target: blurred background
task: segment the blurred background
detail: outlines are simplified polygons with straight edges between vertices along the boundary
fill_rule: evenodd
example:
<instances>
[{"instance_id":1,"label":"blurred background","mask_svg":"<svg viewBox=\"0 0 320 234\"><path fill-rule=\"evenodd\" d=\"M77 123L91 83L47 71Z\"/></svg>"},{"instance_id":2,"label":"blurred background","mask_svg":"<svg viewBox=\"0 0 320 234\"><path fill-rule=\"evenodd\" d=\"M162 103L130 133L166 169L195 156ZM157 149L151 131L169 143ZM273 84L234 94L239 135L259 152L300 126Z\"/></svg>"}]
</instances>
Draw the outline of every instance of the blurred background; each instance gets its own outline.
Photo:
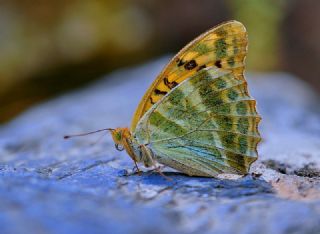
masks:
<instances>
[{"instance_id":1,"label":"blurred background","mask_svg":"<svg viewBox=\"0 0 320 234\"><path fill-rule=\"evenodd\" d=\"M190 41L201 33L223 21L235 19L245 24L249 33L249 55L247 59L248 70L259 72L286 71L296 75L310 84L316 91L320 93L320 42L320 1L307 0L303 1L285 0L203 0L199 1L185 0L113 0L99 1L71 0L67 1L57 0L26 1L16 0L0 1L0 124L8 121L36 103L90 83L116 69L143 63L153 58L170 53L174 54Z\"/></svg>"}]
</instances>

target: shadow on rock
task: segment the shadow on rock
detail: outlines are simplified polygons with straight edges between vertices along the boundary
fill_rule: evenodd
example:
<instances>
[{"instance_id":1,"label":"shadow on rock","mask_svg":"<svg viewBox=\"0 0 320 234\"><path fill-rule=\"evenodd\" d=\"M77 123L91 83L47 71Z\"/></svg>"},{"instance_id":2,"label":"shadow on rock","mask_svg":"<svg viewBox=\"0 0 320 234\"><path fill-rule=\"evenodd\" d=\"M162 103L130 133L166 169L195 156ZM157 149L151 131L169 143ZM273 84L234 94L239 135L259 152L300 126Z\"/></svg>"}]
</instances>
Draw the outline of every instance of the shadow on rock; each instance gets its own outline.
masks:
<instances>
[{"instance_id":1,"label":"shadow on rock","mask_svg":"<svg viewBox=\"0 0 320 234\"><path fill-rule=\"evenodd\" d=\"M139 183L142 185L152 185L169 187L179 193L187 194L190 193L196 193L200 196L220 197L235 198L245 196L262 195L266 195L274 193L272 186L265 181L259 178L259 179L249 175L236 180L222 179L202 177L189 177L182 173L176 172L163 172L164 176L156 172L142 172L140 175L136 174L128 175L128 179Z\"/></svg>"}]
</instances>

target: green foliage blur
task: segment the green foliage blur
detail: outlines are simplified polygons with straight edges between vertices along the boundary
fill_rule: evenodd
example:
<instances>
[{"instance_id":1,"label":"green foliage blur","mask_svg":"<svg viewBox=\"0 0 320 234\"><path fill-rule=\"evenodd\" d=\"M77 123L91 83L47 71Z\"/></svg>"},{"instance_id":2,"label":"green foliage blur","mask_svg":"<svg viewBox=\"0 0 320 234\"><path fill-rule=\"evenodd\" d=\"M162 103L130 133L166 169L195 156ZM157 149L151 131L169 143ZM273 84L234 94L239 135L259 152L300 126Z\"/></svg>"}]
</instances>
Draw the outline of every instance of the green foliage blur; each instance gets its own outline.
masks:
<instances>
[{"instance_id":1,"label":"green foliage blur","mask_svg":"<svg viewBox=\"0 0 320 234\"><path fill-rule=\"evenodd\" d=\"M160 1L142 0L117 0L95 1L76 0L64 1L60 0L34 1L25 1L13 0L0 2L0 122L7 121L34 104L56 95L89 83L116 69L137 64L168 53L174 54L196 36L217 24L227 20L236 19L245 24L249 33L249 55L247 59L248 70L255 71L263 71L286 70L294 72L312 83L314 79L312 74L304 77L304 71L291 69L289 61L292 56L291 48L284 46L292 39L294 43L297 35L293 34L289 38L282 34L283 28L295 28L296 21L305 20L300 16L304 11L296 1L282 0L226 0L204 0L200 1L182 0L164 0ZM312 9L320 9L319 4L309 0L304 1L305 10ZM303 38L297 37L304 44L304 40L308 40L308 35L304 34ZM314 39L319 41L316 35Z\"/></svg>"}]
</instances>

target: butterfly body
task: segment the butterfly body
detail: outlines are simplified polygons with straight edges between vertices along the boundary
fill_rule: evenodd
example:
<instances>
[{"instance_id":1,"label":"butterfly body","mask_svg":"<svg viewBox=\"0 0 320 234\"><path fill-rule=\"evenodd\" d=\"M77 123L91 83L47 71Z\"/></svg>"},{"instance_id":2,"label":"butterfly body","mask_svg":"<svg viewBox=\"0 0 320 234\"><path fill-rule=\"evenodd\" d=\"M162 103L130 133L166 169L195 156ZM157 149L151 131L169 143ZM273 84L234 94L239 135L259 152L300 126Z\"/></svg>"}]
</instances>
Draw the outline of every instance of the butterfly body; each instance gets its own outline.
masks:
<instances>
[{"instance_id":1,"label":"butterfly body","mask_svg":"<svg viewBox=\"0 0 320 234\"><path fill-rule=\"evenodd\" d=\"M167 65L145 93L134 115L130 129L126 128L106 129L110 130L117 149L125 149L135 164L142 163L147 167L156 167L157 163L163 164L191 176L201 176L216 177L220 174L227 173L243 175L248 173L251 165L258 157L257 146L261 139L258 129L258 125L261 119L256 110L256 102L249 94L244 76L244 62L247 52L247 33L245 27L238 21L228 21L213 28L201 35L181 50Z\"/></svg>"},{"instance_id":2,"label":"butterfly body","mask_svg":"<svg viewBox=\"0 0 320 234\"><path fill-rule=\"evenodd\" d=\"M139 143L132 135L129 129L127 128L118 128L110 130L114 141L116 145L116 149L117 147L120 151L123 149L119 149L119 145L125 149L127 153L135 163L143 163L145 167L146 167L156 166L156 162L157 162L152 151L148 146L147 144L139 144Z\"/></svg>"}]
</instances>

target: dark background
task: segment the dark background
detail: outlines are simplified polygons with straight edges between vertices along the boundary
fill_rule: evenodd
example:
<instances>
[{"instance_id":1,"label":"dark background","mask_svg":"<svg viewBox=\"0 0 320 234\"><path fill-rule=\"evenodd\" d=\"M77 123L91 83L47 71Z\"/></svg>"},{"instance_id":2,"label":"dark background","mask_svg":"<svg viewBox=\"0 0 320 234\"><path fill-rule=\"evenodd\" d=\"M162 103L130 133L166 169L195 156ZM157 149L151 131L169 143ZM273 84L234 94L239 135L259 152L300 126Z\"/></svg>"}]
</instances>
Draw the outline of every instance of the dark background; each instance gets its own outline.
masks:
<instances>
[{"instance_id":1,"label":"dark background","mask_svg":"<svg viewBox=\"0 0 320 234\"><path fill-rule=\"evenodd\" d=\"M239 0L235 1L205 0L200 1L182 0L113 0L105 1L63 0L30 1L12 0L0 2L0 122L6 122L32 105L62 93L85 85L116 69L143 63L155 57L170 53L175 53L196 36L217 24L227 20L236 19L245 24L249 33L249 55L247 59L248 70L256 72L269 72L282 71L292 73L309 83L315 90L320 91L319 77L320 73L320 26L320 2L309 0L304 1L284 0Z\"/></svg>"}]
</instances>

